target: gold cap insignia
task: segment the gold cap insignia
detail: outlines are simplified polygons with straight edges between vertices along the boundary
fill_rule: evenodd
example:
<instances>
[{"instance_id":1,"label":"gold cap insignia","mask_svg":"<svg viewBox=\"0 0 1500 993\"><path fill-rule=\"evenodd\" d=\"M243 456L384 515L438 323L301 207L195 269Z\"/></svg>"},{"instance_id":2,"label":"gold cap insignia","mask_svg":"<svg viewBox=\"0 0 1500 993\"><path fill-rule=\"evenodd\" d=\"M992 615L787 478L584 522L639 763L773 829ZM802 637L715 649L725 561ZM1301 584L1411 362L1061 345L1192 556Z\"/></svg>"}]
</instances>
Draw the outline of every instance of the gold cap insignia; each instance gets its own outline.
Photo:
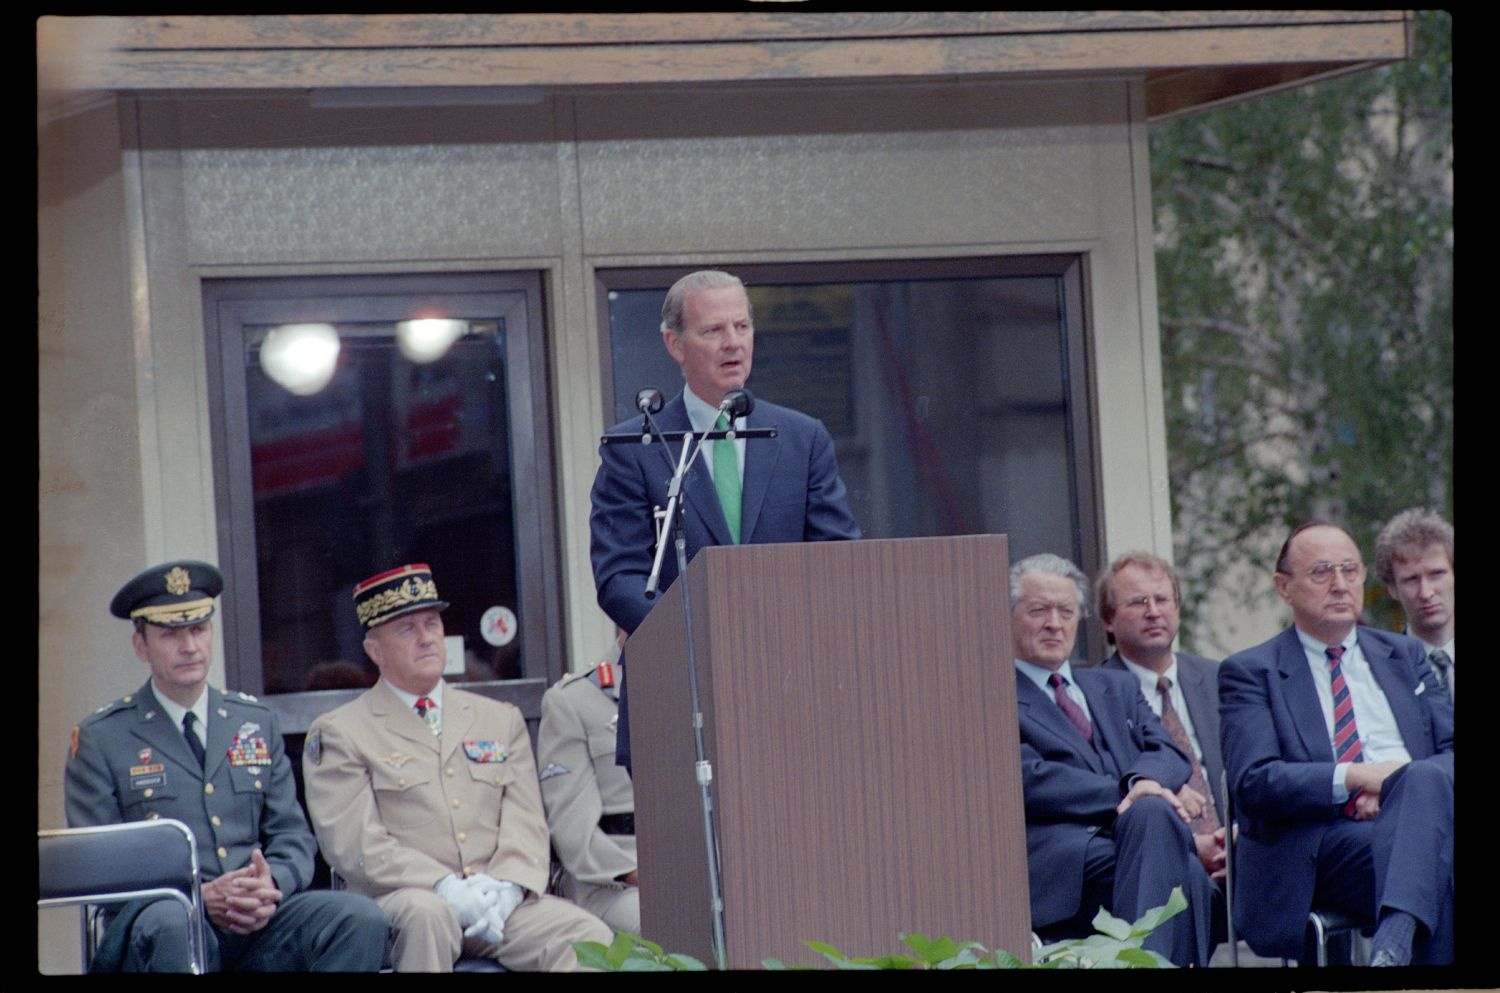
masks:
<instances>
[{"instance_id":1,"label":"gold cap insignia","mask_svg":"<svg viewBox=\"0 0 1500 993\"><path fill-rule=\"evenodd\" d=\"M171 594L179 596L184 594L190 589L190 579L189 574L184 568L177 566L168 571L165 577L166 590Z\"/></svg>"}]
</instances>

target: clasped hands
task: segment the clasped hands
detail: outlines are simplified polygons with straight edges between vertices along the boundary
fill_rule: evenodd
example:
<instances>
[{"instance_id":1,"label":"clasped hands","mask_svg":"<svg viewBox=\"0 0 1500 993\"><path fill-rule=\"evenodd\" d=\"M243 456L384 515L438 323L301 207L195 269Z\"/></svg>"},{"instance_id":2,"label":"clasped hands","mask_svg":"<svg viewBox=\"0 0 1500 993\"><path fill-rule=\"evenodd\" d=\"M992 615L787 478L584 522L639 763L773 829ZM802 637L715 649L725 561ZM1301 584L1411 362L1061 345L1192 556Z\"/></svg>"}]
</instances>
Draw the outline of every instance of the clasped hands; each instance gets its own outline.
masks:
<instances>
[{"instance_id":1,"label":"clasped hands","mask_svg":"<svg viewBox=\"0 0 1500 993\"><path fill-rule=\"evenodd\" d=\"M202 884L201 893L204 908L211 922L219 928L241 935L253 933L265 927L273 915L283 897L260 850L256 849L252 851L251 863Z\"/></svg>"},{"instance_id":2,"label":"clasped hands","mask_svg":"<svg viewBox=\"0 0 1500 993\"><path fill-rule=\"evenodd\" d=\"M435 892L454 910L465 937L477 937L489 944L499 944L503 939L504 925L510 914L524 900L525 890L516 883L506 880L497 880L483 873L461 878L452 873L444 877L435 885Z\"/></svg>"}]
</instances>

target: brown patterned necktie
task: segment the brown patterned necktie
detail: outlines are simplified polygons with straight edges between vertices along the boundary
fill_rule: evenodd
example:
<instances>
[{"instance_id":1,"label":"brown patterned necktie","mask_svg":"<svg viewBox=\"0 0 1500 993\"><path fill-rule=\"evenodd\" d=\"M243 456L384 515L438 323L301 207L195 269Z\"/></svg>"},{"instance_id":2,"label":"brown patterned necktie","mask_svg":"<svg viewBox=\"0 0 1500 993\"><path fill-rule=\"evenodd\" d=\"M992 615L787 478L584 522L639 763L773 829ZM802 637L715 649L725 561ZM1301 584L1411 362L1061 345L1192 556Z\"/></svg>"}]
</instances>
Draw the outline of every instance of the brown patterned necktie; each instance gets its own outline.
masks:
<instances>
[{"instance_id":1,"label":"brown patterned necktie","mask_svg":"<svg viewBox=\"0 0 1500 993\"><path fill-rule=\"evenodd\" d=\"M1192 821L1191 828L1195 834L1210 834L1222 826L1216 812L1213 795L1206 783L1201 765L1196 756L1196 752L1182 722L1173 705L1170 691L1173 684L1169 677L1160 676L1157 685L1161 701L1161 716L1162 724L1172 736L1178 746L1190 760L1192 770L1188 785L1206 799L1202 813Z\"/></svg>"}]
</instances>

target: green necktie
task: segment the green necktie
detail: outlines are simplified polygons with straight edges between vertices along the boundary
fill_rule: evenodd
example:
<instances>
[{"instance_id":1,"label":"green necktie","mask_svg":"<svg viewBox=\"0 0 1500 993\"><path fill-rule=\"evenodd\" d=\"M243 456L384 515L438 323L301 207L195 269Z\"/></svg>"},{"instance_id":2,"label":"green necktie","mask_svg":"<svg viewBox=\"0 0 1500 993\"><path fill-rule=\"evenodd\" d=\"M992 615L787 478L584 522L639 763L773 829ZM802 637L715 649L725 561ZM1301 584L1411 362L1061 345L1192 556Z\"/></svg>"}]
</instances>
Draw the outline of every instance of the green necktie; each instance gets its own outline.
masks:
<instances>
[{"instance_id":1,"label":"green necktie","mask_svg":"<svg viewBox=\"0 0 1500 993\"><path fill-rule=\"evenodd\" d=\"M738 459L734 442L727 439L714 440L714 475L715 487L733 543L739 544L741 527L741 485ZM730 429L727 417L721 413L716 421L715 430L724 431Z\"/></svg>"}]
</instances>

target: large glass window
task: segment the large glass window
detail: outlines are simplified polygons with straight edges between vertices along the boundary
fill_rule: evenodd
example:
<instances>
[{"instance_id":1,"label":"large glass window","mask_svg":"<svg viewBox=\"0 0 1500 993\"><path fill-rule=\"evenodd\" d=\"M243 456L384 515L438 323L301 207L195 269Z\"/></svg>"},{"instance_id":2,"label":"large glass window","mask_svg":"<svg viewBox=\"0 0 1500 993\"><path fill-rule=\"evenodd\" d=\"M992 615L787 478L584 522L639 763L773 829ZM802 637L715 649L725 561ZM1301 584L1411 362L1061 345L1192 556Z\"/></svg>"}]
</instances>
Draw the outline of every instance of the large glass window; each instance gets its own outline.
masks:
<instances>
[{"instance_id":1,"label":"large glass window","mask_svg":"<svg viewBox=\"0 0 1500 993\"><path fill-rule=\"evenodd\" d=\"M1005 532L1010 536L1012 561L1045 550L1069 557L1090 573L1098 569L1099 535L1084 328L1081 261L1074 256L869 263L725 266L747 282L756 331L750 388L760 397L813 414L829 427L855 515L867 537L881 538ZM687 270L600 270L598 274L615 421L631 417L635 392L642 386L658 386L670 398L681 386L681 372L659 341L660 308L667 287ZM1093 658L1103 645L1098 632L1086 632L1087 650Z\"/></svg>"},{"instance_id":2,"label":"large glass window","mask_svg":"<svg viewBox=\"0 0 1500 993\"><path fill-rule=\"evenodd\" d=\"M562 666L553 528L550 460L543 389L539 280L508 276L449 276L366 279L213 281L205 289L220 390L215 428L223 567L230 585L223 613L231 685L268 694L293 726L373 683L378 674L366 656L350 596L356 582L406 562L428 562L444 600L449 666L445 678L530 705Z\"/></svg>"}]
</instances>

